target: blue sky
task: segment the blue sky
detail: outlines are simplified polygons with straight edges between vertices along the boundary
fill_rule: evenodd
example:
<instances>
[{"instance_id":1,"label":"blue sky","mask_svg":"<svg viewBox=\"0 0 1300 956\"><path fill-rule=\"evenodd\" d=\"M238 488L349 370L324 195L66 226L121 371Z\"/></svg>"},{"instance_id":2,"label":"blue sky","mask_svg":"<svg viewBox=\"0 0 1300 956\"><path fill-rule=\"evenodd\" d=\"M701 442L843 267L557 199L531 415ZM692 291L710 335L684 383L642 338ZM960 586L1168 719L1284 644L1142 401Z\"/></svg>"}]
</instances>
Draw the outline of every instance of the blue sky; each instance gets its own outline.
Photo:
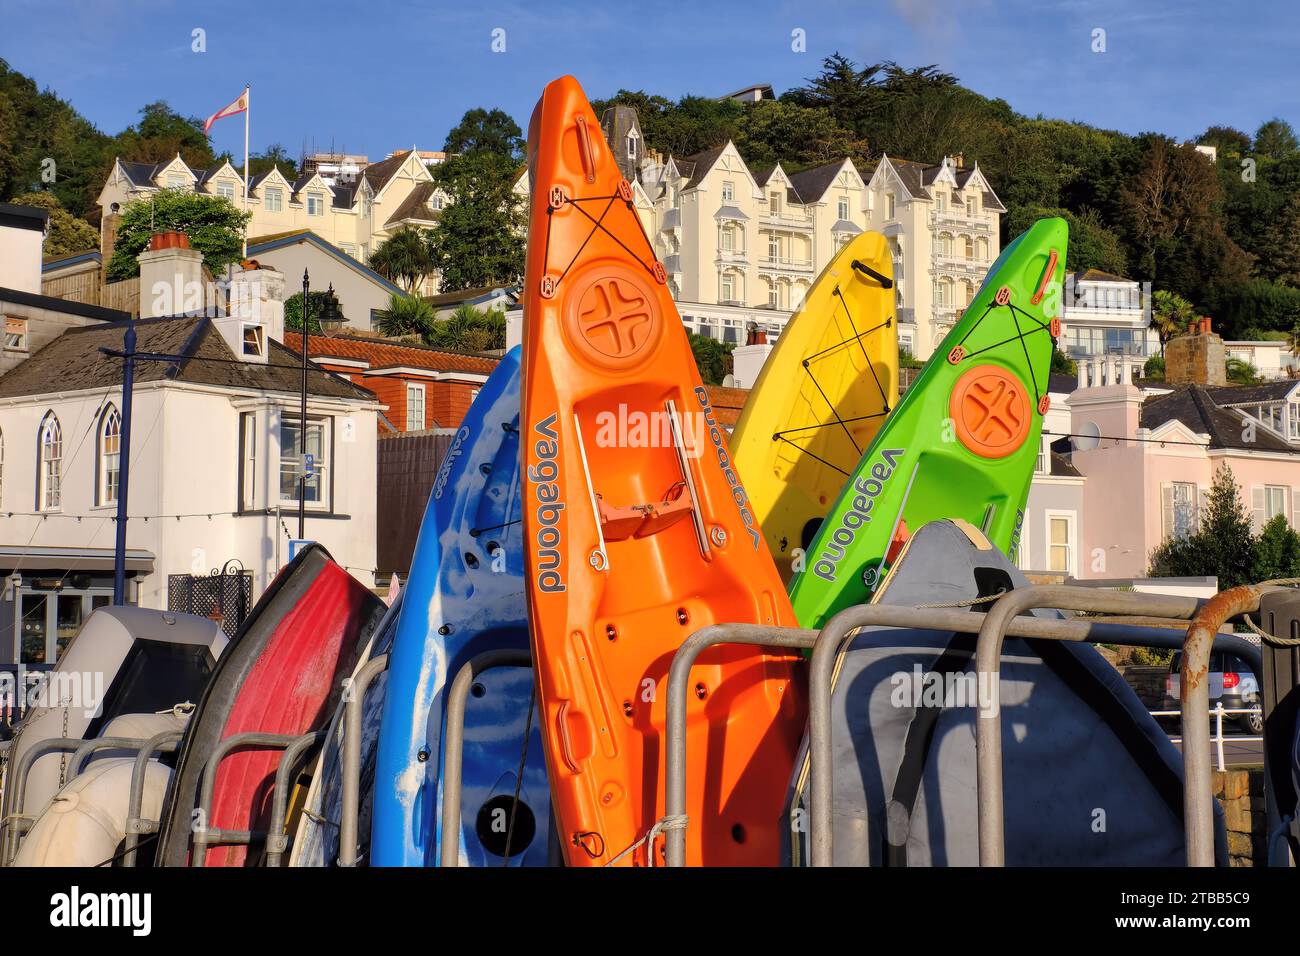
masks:
<instances>
[{"instance_id":1,"label":"blue sky","mask_svg":"<svg viewBox=\"0 0 1300 956\"><path fill-rule=\"evenodd\" d=\"M506 108L523 126L544 82L565 72L576 75L593 98L637 87L674 98L688 92L715 96L759 81L782 91L817 73L822 57L837 50L861 63L893 59L906 66L935 63L984 95L1003 97L1022 113L1073 119L1130 132L1157 130L1185 139L1218 122L1251 131L1274 115L1300 126L1300 73L1294 66L1300 38L1300 6L1291 1L1247 4L1184 0L1055 0L1000 2L989 0L834 0L726 3L493 2L233 0L202 4L164 0L0 0L0 57L65 98L103 130L113 134L134 121L142 104L162 98L187 115L210 115L253 83L252 149L280 141L295 158L305 145L367 153L373 160L412 143L435 150L465 110L480 105ZM242 153L242 121L223 120L212 130L215 150ZM192 30L205 29L207 52L192 52ZM791 33L805 30L807 52L792 52ZM492 52L492 31L504 29L505 53ZM1105 53L1092 52L1095 29L1105 30Z\"/></svg>"}]
</instances>

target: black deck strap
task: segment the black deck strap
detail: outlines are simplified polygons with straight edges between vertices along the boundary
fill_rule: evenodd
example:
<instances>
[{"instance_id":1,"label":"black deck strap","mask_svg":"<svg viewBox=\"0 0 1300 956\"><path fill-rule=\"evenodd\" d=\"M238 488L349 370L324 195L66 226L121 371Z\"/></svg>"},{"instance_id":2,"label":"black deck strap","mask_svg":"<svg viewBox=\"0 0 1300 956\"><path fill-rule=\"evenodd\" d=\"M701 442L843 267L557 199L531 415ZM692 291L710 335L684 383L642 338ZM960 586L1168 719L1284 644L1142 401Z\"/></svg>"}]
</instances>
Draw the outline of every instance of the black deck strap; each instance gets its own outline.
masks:
<instances>
[{"instance_id":1,"label":"black deck strap","mask_svg":"<svg viewBox=\"0 0 1300 956\"><path fill-rule=\"evenodd\" d=\"M580 245L569 263L556 281L557 287L580 257L586 246L602 227L602 222L605 216L613 205L614 200L610 200L601 214L600 219L595 219L580 206L569 199L565 201L593 222L594 226L587 236Z\"/></svg>"},{"instance_id":2,"label":"black deck strap","mask_svg":"<svg viewBox=\"0 0 1300 956\"><path fill-rule=\"evenodd\" d=\"M966 332L957 344L962 346L966 340L979 326L992 310L995 306L995 302L990 300L986 307L984 312L971 326Z\"/></svg>"},{"instance_id":3,"label":"black deck strap","mask_svg":"<svg viewBox=\"0 0 1300 956\"><path fill-rule=\"evenodd\" d=\"M943 705L937 707L917 706L908 727L901 760L895 778L890 798L885 809L885 824L883 830L882 861L883 866L904 867L908 866L907 849L911 818L933 742L938 721L948 708ZM965 671L974 657L978 635L961 633L952 635L945 649L927 673L942 678Z\"/></svg>"},{"instance_id":4,"label":"black deck strap","mask_svg":"<svg viewBox=\"0 0 1300 956\"><path fill-rule=\"evenodd\" d=\"M807 449L794 443L780 433L777 433L773 438L784 441L804 454L833 469L846 477L850 477L850 473L843 469L818 456Z\"/></svg>"},{"instance_id":5,"label":"black deck strap","mask_svg":"<svg viewBox=\"0 0 1300 956\"><path fill-rule=\"evenodd\" d=\"M875 280L885 289L892 289L894 284L892 279L883 275L860 261L855 259L851 264L853 269Z\"/></svg>"},{"instance_id":6,"label":"black deck strap","mask_svg":"<svg viewBox=\"0 0 1300 956\"><path fill-rule=\"evenodd\" d=\"M1062 641L1026 639L1025 642L1062 681L1072 691L1099 716L1147 777L1180 824L1184 820L1183 797L1183 782L1177 771L1164 760L1155 741L1142 732L1130 712L1115 694L1075 656Z\"/></svg>"},{"instance_id":7,"label":"black deck strap","mask_svg":"<svg viewBox=\"0 0 1300 956\"><path fill-rule=\"evenodd\" d=\"M887 320L849 338L845 339L807 357L806 361L810 362L818 360L835 351L853 343L880 329L889 327L891 323Z\"/></svg>"},{"instance_id":8,"label":"black deck strap","mask_svg":"<svg viewBox=\"0 0 1300 956\"><path fill-rule=\"evenodd\" d=\"M824 428L837 423L828 421L800 427L784 429L773 434L773 441L777 440L787 435ZM846 423L851 423L880 417L888 414L887 410L881 412L841 419Z\"/></svg>"},{"instance_id":9,"label":"black deck strap","mask_svg":"<svg viewBox=\"0 0 1300 956\"><path fill-rule=\"evenodd\" d=\"M469 532L470 536L476 538L485 532L505 528L520 523L521 519L516 519L497 525L480 528L471 528Z\"/></svg>"},{"instance_id":10,"label":"black deck strap","mask_svg":"<svg viewBox=\"0 0 1300 956\"><path fill-rule=\"evenodd\" d=\"M871 374L881 398L883 406L888 409L890 403L875 371L874 365L865 349L865 345L862 340L863 336L857 334L856 324L838 285L835 285L833 292L839 298L854 335L853 338L858 342L868 369ZM888 320L884 325L888 326Z\"/></svg>"},{"instance_id":11,"label":"black deck strap","mask_svg":"<svg viewBox=\"0 0 1300 956\"><path fill-rule=\"evenodd\" d=\"M572 200L568 200L576 210L593 222L593 229L565 270L565 275L575 262L587 243L598 231L603 232L618 245L644 269L653 276L653 266L648 265L604 225L603 220L619 197L615 196L611 198L598 220ZM641 232L644 236L644 228Z\"/></svg>"},{"instance_id":12,"label":"black deck strap","mask_svg":"<svg viewBox=\"0 0 1300 956\"><path fill-rule=\"evenodd\" d=\"M976 356L993 350L1016 341L1022 340L1028 336L1040 331L1048 331L1048 326L1039 326L1021 334L1014 335L1008 338L969 353L964 357L968 359Z\"/></svg>"},{"instance_id":13,"label":"black deck strap","mask_svg":"<svg viewBox=\"0 0 1300 956\"><path fill-rule=\"evenodd\" d=\"M1020 325L1015 309L1011 309L1012 318L1017 330L1018 336L1024 355L1034 391L1034 403L1036 408L1040 400L1040 395L1033 367L1033 361L1029 354L1027 345L1025 342L1025 334Z\"/></svg>"},{"instance_id":14,"label":"black deck strap","mask_svg":"<svg viewBox=\"0 0 1300 956\"><path fill-rule=\"evenodd\" d=\"M808 360L805 359L802 364L805 371L832 413L836 422L841 425L859 457L862 451L853 437L845 422L840 417L835 405L826 394L811 371Z\"/></svg>"}]
</instances>

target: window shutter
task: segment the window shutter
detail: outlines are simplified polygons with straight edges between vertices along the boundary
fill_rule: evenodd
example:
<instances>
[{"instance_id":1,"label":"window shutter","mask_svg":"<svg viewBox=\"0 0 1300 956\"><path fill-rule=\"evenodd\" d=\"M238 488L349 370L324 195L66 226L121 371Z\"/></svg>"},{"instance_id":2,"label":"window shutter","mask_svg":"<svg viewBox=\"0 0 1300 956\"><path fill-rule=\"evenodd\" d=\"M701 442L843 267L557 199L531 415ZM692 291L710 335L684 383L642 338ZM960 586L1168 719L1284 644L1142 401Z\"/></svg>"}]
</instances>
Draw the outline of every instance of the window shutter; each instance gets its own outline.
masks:
<instances>
[{"instance_id":1,"label":"window shutter","mask_svg":"<svg viewBox=\"0 0 1300 956\"><path fill-rule=\"evenodd\" d=\"M1291 501L1291 522L1292 528L1300 528L1300 488L1291 488L1289 490Z\"/></svg>"},{"instance_id":2,"label":"window shutter","mask_svg":"<svg viewBox=\"0 0 1300 956\"><path fill-rule=\"evenodd\" d=\"M1209 490L1208 486L1198 486L1197 491L1197 499L1195 505L1195 511L1193 525L1194 533L1199 533L1201 517L1205 512Z\"/></svg>"},{"instance_id":3,"label":"window shutter","mask_svg":"<svg viewBox=\"0 0 1300 956\"><path fill-rule=\"evenodd\" d=\"M1265 489L1261 486L1252 486L1251 492L1252 498L1252 530L1256 535L1260 532L1265 522Z\"/></svg>"},{"instance_id":4,"label":"window shutter","mask_svg":"<svg viewBox=\"0 0 1300 956\"><path fill-rule=\"evenodd\" d=\"M1172 535L1174 528L1174 490L1170 484L1165 483L1161 485L1162 523L1162 540L1168 539Z\"/></svg>"}]
</instances>

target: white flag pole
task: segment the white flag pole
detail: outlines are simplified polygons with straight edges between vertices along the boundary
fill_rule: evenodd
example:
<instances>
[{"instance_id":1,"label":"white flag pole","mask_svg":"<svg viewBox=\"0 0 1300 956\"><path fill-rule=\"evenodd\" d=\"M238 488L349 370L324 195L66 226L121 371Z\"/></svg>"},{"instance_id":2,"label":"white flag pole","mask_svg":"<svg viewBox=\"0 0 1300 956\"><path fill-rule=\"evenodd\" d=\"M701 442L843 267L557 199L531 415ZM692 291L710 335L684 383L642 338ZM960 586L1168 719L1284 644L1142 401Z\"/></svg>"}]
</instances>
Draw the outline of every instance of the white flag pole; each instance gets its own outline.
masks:
<instances>
[{"instance_id":1,"label":"white flag pole","mask_svg":"<svg viewBox=\"0 0 1300 956\"><path fill-rule=\"evenodd\" d=\"M249 174L249 136L251 101L251 83L247 87L244 95L245 131L243 210L246 214L248 212ZM243 243L243 257L247 259L247 236L248 226L246 222L243 231L244 236Z\"/></svg>"}]
</instances>

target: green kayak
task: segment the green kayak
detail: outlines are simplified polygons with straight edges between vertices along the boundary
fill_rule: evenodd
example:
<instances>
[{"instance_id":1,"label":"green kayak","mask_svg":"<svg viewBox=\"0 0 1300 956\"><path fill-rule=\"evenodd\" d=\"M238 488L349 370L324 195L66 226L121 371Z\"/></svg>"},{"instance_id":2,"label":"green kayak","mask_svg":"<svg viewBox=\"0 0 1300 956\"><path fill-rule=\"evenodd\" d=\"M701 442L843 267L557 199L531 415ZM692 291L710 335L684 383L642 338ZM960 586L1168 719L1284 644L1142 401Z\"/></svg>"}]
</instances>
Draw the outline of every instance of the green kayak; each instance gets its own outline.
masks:
<instances>
[{"instance_id":1,"label":"green kayak","mask_svg":"<svg viewBox=\"0 0 1300 956\"><path fill-rule=\"evenodd\" d=\"M1068 232L1064 219L1041 219L1004 249L972 301L882 427L818 531L789 587L800 626L818 628L842 608L869 601L910 533L935 520L963 519L978 527L995 546L1012 557L1018 549L1026 501L1039 449L1042 418L1048 407L1047 385L1051 358L1060 329L1061 290Z\"/></svg>"}]
</instances>

